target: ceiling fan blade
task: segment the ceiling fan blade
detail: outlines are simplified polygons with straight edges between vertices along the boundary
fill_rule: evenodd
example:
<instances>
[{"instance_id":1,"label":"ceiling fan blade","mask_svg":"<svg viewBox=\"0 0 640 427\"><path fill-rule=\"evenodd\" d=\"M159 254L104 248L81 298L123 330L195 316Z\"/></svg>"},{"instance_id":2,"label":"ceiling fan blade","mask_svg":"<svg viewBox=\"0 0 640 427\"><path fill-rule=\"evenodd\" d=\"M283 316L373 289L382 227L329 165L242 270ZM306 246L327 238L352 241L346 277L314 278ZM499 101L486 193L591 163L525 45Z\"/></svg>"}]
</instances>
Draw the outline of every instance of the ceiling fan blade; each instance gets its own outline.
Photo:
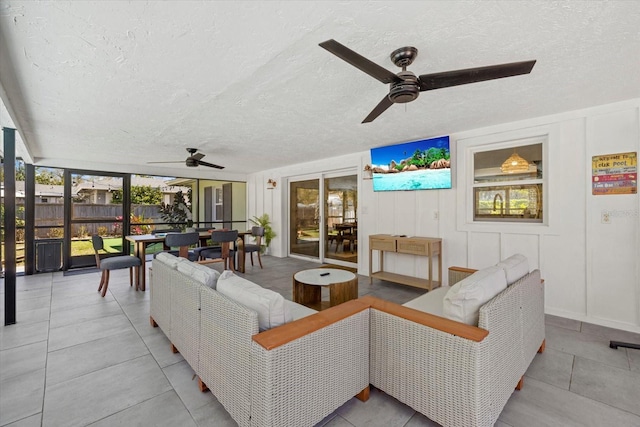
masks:
<instances>
[{"instance_id":1,"label":"ceiling fan blade","mask_svg":"<svg viewBox=\"0 0 640 427\"><path fill-rule=\"evenodd\" d=\"M184 161L182 160L180 161L150 161L145 163L150 164L157 164L166 163L164 164L173 163L184 163Z\"/></svg>"},{"instance_id":2,"label":"ceiling fan blade","mask_svg":"<svg viewBox=\"0 0 640 427\"><path fill-rule=\"evenodd\" d=\"M450 71L423 75L419 76L420 86L420 91L425 91L454 86L496 79L508 77L530 73L537 60L526 61L489 66Z\"/></svg>"},{"instance_id":3,"label":"ceiling fan blade","mask_svg":"<svg viewBox=\"0 0 640 427\"><path fill-rule=\"evenodd\" d=\"M380 102L369 114L361 123L367 123L371 122L390 107L394 103L386 95Z\"/></svg>"},{"instance_id":4,"label":"ceiling fan blade","mask_svg":"<svg viewBox=\"0 0 640 427\"><path fill-rule=\"evenodd\" d=\"M219 169L224 169L224 166L221 166L203 161L201 160L197 160L197 163L200 165L214 168Z\"/></svg>"},{"instance_id":5,"label":"ceiling fan blade","mask_svg":"<svg viewBox=\"0 0 640 427\"><path fill-rule=\"evenodd\" d=\"M192 159L198 161L205 157L205 154L200 153L196 153L189 157Z\"/></svg>"},{"instance_id":6,"label":"ceiling fan blade","mask_svg":"<svg viewBox=\"0 0 640 427\"><path fill-rule=\"evenodd\" d=\"M352 65L383 83L387 84L401 80L400 78L390 71L373 62L334 40L330 39L318 45Z\"/></svg>"}]
</instances>

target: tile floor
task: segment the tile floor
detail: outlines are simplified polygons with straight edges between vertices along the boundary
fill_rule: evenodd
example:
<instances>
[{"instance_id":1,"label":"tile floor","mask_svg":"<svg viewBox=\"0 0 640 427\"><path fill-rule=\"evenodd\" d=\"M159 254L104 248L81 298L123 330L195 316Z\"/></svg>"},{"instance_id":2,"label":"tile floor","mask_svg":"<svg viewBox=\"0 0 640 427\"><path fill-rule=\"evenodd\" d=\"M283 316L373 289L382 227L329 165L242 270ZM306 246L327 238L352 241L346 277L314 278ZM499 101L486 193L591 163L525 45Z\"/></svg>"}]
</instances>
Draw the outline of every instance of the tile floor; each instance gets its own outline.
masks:
<instances>
[{"instance_id":1,"label":"tile floor","mask_svg":"<svg viewBox=\"0 0 640 427\"><path fill-rule=\"evenodd\" d=\"M163 333L149 324L149 292L136 292L129 287L127 270L113 271L108 294L102 299L97 292L99 273L64 275L59 272L17 278L18 324L0 328L0 426L214 426L219 427L236 425L212 394L199 392L193 372L179 354L173 354ZM523 389L514 393L500 416L496 426L640 426L640 351L624 349L613 350L607 346L610 339L640 342L640 335L547 315L546 330L546 351L536 356L527 373ZM319 424L329 427L356 426L413 427L438 425L394 399L374 389L368 402L351 399ZM291 298L291 280L293 272L318 265L290 258L264 257L264 269L249 266L245 277ZM421 290L378 281L369 286L368 278L360 276L359 295L370 294L400 303L405 302L421 294ZM4 284L0 290L0 310L4 310Z\"/></svg>"}]
</instances>

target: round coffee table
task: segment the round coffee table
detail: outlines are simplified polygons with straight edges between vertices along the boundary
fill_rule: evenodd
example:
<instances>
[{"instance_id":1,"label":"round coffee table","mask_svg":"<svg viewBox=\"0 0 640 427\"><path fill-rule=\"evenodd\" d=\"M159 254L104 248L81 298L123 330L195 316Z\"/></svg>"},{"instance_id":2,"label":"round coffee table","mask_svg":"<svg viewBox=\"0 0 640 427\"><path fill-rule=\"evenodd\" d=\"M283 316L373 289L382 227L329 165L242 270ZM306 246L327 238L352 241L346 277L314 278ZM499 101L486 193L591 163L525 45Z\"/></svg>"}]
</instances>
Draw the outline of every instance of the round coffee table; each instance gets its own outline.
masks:
<instances>
[{"instance_id":1,"label":"round coffee table","mask_svg":"<svg viewBox=\"0 0 640 427\"><path fill-rule=\"evenodd\" d=\"M358 298L358 279L355 274L345 270L329 268L318 268L314 269L303 270L294 274L293 279L293 301L317 310L322 310L340 304L349 300ZM322 287L329 287L329 301L322 301Z\"/></svg>"}]
</instances>

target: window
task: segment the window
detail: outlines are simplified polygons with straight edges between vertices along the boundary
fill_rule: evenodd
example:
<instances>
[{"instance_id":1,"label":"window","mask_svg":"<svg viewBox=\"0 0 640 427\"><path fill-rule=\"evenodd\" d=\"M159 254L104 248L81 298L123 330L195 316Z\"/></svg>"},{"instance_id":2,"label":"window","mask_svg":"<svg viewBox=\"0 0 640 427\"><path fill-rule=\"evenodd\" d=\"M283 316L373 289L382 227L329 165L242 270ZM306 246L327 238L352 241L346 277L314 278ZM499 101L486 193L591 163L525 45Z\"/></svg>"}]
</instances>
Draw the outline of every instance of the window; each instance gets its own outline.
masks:
<instances>
[{"instance_id":1,"label":"window","mask_svg":"<svg viewBox=\"0 0 640 427\"><path fill-rule=\"evenodd\" d=\"M487 150L485 146L473 153L473 221L522 222L542 223L544 218L543 199L543 141L536 140L519 141L507 144L499 144L504 148Z\"/></svg>"},{"instance_id":2,"label":"window","mask_svg":"<svg viewBox=\"0 0 640 427\"><path fill-rule=\"evenodd\" d=\"M219 187L214 188L213 209L213 221L223 221L223 211L224 207L223 202L223 188Z\"/></svg>"}]
</instances>

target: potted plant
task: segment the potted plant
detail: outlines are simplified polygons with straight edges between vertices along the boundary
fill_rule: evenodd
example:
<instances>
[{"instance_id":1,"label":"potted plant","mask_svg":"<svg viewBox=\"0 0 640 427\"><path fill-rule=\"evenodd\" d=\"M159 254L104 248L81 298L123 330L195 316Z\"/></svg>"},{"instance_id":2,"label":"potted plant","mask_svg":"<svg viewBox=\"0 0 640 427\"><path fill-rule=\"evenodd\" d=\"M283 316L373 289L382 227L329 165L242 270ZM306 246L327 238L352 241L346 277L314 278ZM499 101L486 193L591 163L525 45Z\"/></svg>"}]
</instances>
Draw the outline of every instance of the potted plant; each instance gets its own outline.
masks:
<instances>
[{"instance_id":1,"label":"potted plant","mask_svg":"<svg viewBox=\"0 0 640 427\"><path fill-rule=\"evenodd\" d=\"M269 246L272 239L276 237L276 233L272 229L270 220L269 215L266 213L258 217L259 216L255 216L248 220L253 224L264 228L264 235L263 241L261 247L261 253L264 253Z\"/></svg>"}]
</instances>

